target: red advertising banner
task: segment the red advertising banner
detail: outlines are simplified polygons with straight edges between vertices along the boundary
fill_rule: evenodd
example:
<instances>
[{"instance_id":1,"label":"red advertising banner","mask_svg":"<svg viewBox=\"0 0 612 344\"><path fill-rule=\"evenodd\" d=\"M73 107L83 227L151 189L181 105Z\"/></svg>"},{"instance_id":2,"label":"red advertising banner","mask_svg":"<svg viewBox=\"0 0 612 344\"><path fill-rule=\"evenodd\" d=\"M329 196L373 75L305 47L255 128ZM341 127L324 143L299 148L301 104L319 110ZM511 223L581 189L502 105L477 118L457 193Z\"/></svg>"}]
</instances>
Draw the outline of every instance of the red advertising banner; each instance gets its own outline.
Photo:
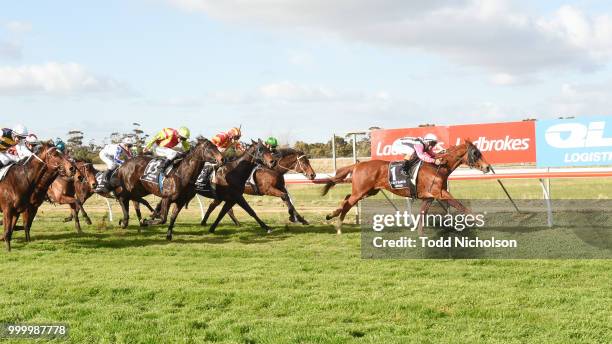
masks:
<instances>
[{"instance_id":1,"label":"red advertising banner","mask_svg":"<svg viewBox=\"0 0 612 344\"><path fill-rule=\"evenodd\" d=\"M450 139L448 127L444 126L407 128L401 129L375 130L371 132L371 155L372 159L386 160L390 161L403 159L403 155L401 152L401 144L400 139L406 137L422 137L428 134L435 134L439 141L441 148L446 148Z\"/></svg>"},{"instance_id":2,"label":"red advertising banner","mask_svg":"<svg viewBox=\"0 0 612 344\"><path fill-rule=\"evenodd\" d=\"M443 148L459 144L466 139L470 139L481 151L489 163L496 164L525 163L532 163L536 161L535 137L535 123L531 121L514 122L447 126L424 127L400 129L376 130L371 132L371 153L372 159L389 160L387 161L403 159L401 152L401 138L409 136L417 136L422 137L428 134L433 134L437 136Z\"/></svg>"}]
</instances>

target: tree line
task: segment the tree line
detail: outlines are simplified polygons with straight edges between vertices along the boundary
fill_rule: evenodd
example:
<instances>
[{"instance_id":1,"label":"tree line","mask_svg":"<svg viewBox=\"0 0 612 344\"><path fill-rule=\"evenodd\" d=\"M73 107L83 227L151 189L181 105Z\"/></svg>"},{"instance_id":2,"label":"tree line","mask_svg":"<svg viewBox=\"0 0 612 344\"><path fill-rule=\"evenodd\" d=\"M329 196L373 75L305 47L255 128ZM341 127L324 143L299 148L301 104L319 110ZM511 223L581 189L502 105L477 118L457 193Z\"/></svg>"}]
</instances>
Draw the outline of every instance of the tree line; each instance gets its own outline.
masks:
<instances>
[{"instance_id":1,"label":"tree line","mask_svg":"<svg viewBox=\"0 0 612 344\"><path fill-rule=\"evenodd\" d=\"M72 130L67 133L65 142L70 155L75 158L90 161L94 163L102 163L98 155L103 146L98 144L92 140L85 142L85 133L81 130ZM303 141L298 141L291 145L285 144L280 147L290 147L302 151L311 158L332 158L332 139L325 142L308 143ZM133 123L133 129L129 132L123 133L115 132L105 139L105 143L119 143L124 137L132 137L136 142L134 149L134 154L141 154L144 147L149 136L142 131L139 123ZM352 146L352 137L347 137L335 136L336 157L352 157L353 153ZM356 145L357 156L360 157L370 156L370 136L358 137Z\"/></svg>"}]
</instances>

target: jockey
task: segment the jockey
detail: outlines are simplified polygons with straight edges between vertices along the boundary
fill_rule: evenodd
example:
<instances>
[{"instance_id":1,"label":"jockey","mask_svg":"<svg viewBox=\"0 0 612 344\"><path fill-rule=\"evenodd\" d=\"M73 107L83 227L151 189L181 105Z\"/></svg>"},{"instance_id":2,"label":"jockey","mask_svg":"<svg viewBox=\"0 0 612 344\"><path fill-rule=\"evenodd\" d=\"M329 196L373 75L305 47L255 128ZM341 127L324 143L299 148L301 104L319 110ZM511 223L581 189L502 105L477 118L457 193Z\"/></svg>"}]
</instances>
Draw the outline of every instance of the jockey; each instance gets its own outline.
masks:
<instances>
[{"instance_id":1,"label":"jockey","mask_svg":"<svg viewBox=\"0 0 612 344\"><path fill-rule=\"evenodd\" d=\"M234 147L238 150L242 151L243 150L242 146L239 141L241 137L241 132L240 128L234 127L227 132L223 132L216 135L212 137L211 142L217 146L220 152L225 152L229 147Z\"/></svg>"},{"instance_id":2,"label":"jockey","mask_svg":"<svg viewBox=\"0 0 612 344\"><path fill-rule=\"evenodd\" d=\"M11 129L5 128L1 130L0 135L0 168L18 160L19 160L16 156L14 150L8 151L17 145L20 141L28 136L28 130L22 125L18 125Z\"/></svg>"},{"instance_id":3,"label":"jockey","mask_svg":"<svg viewBox=\"0 0 612 344\"><path fill-rule=\"evenodd\" d=\"M124 163L125 161L120 159L122 155L125 155L128 159L132 157L131 149L134 144L133 138L129 137L125 137L120 144L108 144L100 151L99 156L104 163L106 164L107 168L105 172L104 177L105 185L100 190L110 191L108 187L108 182L114 170Z\"/></svg>"},{"instance_id":4,"label":"jockey","mask_svg":"<svg viewBox=\"0 0 612 344\"><path fill-rule=\"evenodd\" d=\"M190 131L187 127L182 127L177 130L170 128L164 128L147 143L145 147L145 152L152 150L155 154L155 155L167 158L162 167L163 172L168 168L179 155L178 151L171 149L181 143L184 154L190 150L190 144L188 140L190 137Z\"/></svg>"},{"instance_id":5,"label":"jockey","mask_svg":"<svg viewBox=\"0 0 612 344\"><path fill-rule=\"evenodd\" d=\"M264 143L266 147L272 151L275 151L278 145L278 140L274 137L269 137Z\"/></svg>"},{"instance_id":6,"label":"jockey","mask_svg":"<svg viewBox=\"0 0 612 344\"><path fill-rule=\"evenodd\" d=\"M439 165L443 162L441 158L435 158L434 148L438 146L438 138L433 134L428 134L424 137L406 137L399 140L401 144L399 152L405 154L404 161L403 171L407 174L409 178L412 178L411 173L411 168L416 162L420 160L425 162L432 163Z\"/></svg>"},{"instance_id":7,"label":"jockey","mask_svg":"<svg viewBox=\"0 0 612 344\"><path fill-rule=\"evenodd\" d=\"M62 139L60 138L56 138L55 142L55 146L59 152L60 151L61 153L65 153L66 147L66 146Z\"/></svg>"}]
</instances>

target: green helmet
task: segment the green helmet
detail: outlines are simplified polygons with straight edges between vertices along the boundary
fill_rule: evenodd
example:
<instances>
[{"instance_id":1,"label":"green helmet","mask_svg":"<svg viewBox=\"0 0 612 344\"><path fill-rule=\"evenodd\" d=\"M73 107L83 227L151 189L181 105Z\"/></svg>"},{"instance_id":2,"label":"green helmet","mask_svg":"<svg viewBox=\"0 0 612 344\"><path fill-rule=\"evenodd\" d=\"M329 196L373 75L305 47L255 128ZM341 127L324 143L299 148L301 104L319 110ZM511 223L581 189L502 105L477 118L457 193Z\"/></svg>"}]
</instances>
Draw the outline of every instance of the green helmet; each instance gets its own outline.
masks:
<instances>
[{"instance_id":1,"label":"green helmet","mask_svg":"<svg viewBox=\"0 0 612 344\"><path fill-rule=\"evenodd\" d=\"M268 145L273 148L277 147L278 145L278 140L274 137L270 137L264 142Z\"/></svg>"},{"instance_id":2,"label":"green helmet","mask_svg":"<svg viewBox=\"0 0 612 344\"><path fill-rule=\"evenodd\" d=\"M185 139L189 139L190 137L190 130L186 127L180 127L178 130L179 136Z\"/></svg>"},{"instance_id":3,"label":"green helmet","mask_svg":"<svg viewBox=\"0 0 612 344\"><path fill-rule=\"evenodd\" d=\"M64 142L59 138L57 138L55 142L55 146L57 149L58 150L63 153L64 152L66 147Z\"/></svg>"}]
</instances>

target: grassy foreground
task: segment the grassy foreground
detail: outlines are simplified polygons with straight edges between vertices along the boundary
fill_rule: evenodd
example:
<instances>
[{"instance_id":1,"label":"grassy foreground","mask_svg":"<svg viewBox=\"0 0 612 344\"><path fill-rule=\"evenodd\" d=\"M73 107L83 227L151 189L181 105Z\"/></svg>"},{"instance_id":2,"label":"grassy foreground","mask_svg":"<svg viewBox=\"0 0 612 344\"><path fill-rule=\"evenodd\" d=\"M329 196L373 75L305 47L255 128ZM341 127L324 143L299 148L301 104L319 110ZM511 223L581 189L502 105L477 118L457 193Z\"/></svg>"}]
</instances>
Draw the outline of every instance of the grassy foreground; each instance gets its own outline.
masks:
<instances>
[{"instance_id":1,"label":"grassy foreground","mask_svg":"<svg viewBox=\"0 0 612 344\"><path fill-rule=\"evenodd\" d=\"M360 258L360 234L357 226L346 226L343 236L337 236L332 226L322 222L323 215L337 203L346 188L341 187L327 198L318 197L311 189L293 189L300 208L314 226L285 226L286 212L275 199L261 198L253 202L266 221L274 225L274 234L266 235L247 219L242 227L236 228L225 221L216 234L208 234L207 229L199 226L197 206L193 205L180 217L173 243L165 242L163 227L146 228L140 235L134 226L121 230L102 220L103 202L93 198L89 209L95 225L83 227L85 234L75 235L72 225L60 221L66 215L64 207L45 206L33 229L33 243L24 244L22 231L15 235L13 253L0 252L0 322L67 323L71 326L68 342L79 343L189 343L212 342L237 343L492 343L612 343L612 263L608 260L365 260ZM585 186L584 190L601 193L601 187Z\"/></svg>"}]
</instances>

